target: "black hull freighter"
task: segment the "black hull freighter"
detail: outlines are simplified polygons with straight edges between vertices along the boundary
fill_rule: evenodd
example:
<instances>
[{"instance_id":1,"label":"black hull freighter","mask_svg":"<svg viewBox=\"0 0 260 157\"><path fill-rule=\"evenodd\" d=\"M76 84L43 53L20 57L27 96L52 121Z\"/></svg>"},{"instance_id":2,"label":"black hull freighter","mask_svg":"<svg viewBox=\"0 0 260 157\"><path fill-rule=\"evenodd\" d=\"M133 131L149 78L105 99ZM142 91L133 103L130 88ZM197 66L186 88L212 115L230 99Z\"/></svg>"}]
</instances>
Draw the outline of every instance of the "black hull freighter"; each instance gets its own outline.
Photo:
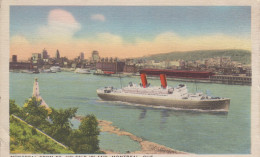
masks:
<instances>
[{"instance_id":1,"label":"black hull freighter","mask_svg":"<svg viewBox=\"0 0 260 157\"><path fill-rule=\"evenodd\" d=\"M147 84L146 75L141 73L142 84L138 85L134 84L130 82L128 86L121 89L116 89L112 87L107 87L97 90L97 95L102 99L108 101L119 101L132 103L139 104L144 104L148 105L159 106L172 107L180 109L189 109L210 110L219 110L228 111L230 102L229 98L212 97L202 93L189 93L185 84L181 84L176 87L171 87L167 86L166 78L165 74L160 74L161 83L161 87L152 87Z\"/></svg>"}]
</instances>

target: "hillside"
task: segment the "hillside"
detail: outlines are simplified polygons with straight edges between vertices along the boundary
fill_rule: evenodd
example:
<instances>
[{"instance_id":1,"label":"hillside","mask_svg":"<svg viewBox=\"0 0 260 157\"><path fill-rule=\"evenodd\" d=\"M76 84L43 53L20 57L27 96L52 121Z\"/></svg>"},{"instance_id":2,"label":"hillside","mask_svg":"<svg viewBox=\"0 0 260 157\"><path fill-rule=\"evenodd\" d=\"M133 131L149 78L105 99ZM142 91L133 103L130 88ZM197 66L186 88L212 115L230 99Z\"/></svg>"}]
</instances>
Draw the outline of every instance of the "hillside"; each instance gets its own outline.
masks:
<instances>
[{"instance_id":1,"label":"hillside","mask_svg":"<svg viewBox=\"0 0 260 157\"><path fill-rule=\"evenodd\" d=\"M162 61L165 60L177 60L181 59L189 61L194 60L202 60L208 58L219 57L223 56L221 57L230 56L232 61L237 61L244 64L251 64L251 52L247 50L229 49L231 50L198 50L194 51L178 52L173 52L161 54L152 55L143 57L142 58L150 60Z\"/></svg>"},{"instance_id":2,"label":"hillside","mask_svg":"<svg viewBox=\"0 0 260 157\"><path fill-rule=\"evenodd\" d=\"M17 118L13 116L10 116L10 153L15 154L28 154L33 154L37 153L50 154L54 153L61 154L68 154L74 153L74 152L65 147L51 139L50 137L46 136L31 126Z\"/></svg>"}]
</instances>

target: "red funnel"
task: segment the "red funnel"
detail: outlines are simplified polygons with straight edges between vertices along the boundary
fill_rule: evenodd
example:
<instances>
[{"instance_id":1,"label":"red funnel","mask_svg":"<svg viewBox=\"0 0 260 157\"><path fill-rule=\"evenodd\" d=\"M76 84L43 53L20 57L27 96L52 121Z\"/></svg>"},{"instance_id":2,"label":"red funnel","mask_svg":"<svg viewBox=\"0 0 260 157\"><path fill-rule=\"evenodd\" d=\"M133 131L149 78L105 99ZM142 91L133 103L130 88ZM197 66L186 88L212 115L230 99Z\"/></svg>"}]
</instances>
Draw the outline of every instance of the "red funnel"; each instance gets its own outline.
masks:
<instances>
[{"instance_id":1,"label":"red funnel","mask_svg":"<svg viewBox=\"0 0 260 157\"><path fill-rule=\"evenodd\" d=\"M146 74L145 73L141 73L140 77L141 75L141 80L144 88L146 88L147 84Z\"/></svg>"},{"instance_id":2,"label":"red funnel","mask_svg":"<svg viewBox=\"0 0 260 157\"><path fill-rule=\"evenodd\" d=\"M167 86L166 75L164 74L160 74L161 86L164 88L168 87Z\"/></svg>"}]
</instances>

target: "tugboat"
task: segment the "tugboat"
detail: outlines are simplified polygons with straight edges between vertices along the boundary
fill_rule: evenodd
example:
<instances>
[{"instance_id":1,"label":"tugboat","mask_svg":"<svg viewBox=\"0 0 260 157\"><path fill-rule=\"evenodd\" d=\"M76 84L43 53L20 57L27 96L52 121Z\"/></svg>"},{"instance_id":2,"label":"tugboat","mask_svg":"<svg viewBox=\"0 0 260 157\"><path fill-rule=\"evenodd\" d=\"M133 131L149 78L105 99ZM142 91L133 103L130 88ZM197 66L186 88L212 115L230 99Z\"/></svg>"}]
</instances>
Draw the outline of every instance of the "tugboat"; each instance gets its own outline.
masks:
<instances>
[{"instance_id":1,"label":"tugboat","mask_svg":"<svg viewBox=\"0 0 260 157\"><path fill-rule=\"evenodd\" d=\"M214 97L201 93L202 92L196 93L188 93L187 86L183 84L180 84L176 87L171 87L167 86L166 75L164 74L160 74L161 86L154 87L147 83L146 74L142 72L141 77L142 84L141 82L139 85L130 82L128 86L120 89L117 89L113 87L108 87L97 89L97 94L102 100L109 101L119 101L132 103L139 104L143 104L156 106L160 106L171 107L181 109L189 109L210 110L222 110L227 111L229 110L230 100L229 98Z\"/></svg>"}]
</instances>

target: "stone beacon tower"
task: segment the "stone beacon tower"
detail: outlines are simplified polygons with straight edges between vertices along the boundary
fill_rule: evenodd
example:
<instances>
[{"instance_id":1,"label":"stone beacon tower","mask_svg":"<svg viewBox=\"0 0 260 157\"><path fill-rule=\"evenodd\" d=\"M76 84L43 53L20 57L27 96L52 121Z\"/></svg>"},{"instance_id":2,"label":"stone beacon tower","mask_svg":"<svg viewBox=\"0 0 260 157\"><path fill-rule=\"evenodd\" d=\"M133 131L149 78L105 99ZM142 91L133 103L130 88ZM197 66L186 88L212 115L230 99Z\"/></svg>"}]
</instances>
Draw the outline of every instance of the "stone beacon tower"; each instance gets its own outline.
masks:
<instances>
[{"instance_id":1,"label":"stone beacon tower","mask_svg":"<svg viewBox=\"0 0 260 157\"><path fill-rule=\"evenodd\" d=\"M39 85L38 80L36 77L34 83L33 87L33 91L32 96L35 97L37 97L35 98L42 101L40 105L43 106L48 109L49 107L45 102L40 95L39 89Z\"/></svg>"},{"instance_id":2,"label":"stone beacon tower","mask_svg":"<svg viewBox=\"0 0 260 157\"><path fill-rule=\"evenodd\" d=\"M34 83L33 87L33 91L32 96L38 98L40 97L39 87L38 80L36 77Z\"/></svg>"}]
</instances>

